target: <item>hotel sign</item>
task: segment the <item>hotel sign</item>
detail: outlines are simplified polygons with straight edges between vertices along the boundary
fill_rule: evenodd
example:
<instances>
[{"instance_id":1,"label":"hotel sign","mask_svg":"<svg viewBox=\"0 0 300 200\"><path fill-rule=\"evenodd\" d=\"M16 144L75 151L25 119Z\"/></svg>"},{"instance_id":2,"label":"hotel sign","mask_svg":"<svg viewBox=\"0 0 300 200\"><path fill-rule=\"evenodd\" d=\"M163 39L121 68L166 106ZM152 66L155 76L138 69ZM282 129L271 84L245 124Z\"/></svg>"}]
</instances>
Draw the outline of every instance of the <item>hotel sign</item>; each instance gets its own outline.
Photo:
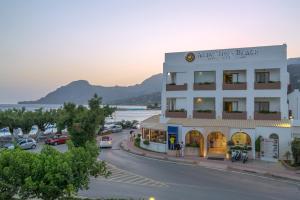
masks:
<instances>
[{"instance_id":1,"label":"hotel sign","mask_svg":"<svg viewBox=\"0 0 300 200\"><path fill-rule=\"evenodd\" d=\"M218 50L204 51L196 52L195 54L191 52L190 52L186 54L185 59L187 62L191 62L195 60L196 59L212 61L228 60L237 59L242 59L251 57L258 56L259 53L257 48L245 48L241 49L232 49Z\"/></svg>"}]
</instances>

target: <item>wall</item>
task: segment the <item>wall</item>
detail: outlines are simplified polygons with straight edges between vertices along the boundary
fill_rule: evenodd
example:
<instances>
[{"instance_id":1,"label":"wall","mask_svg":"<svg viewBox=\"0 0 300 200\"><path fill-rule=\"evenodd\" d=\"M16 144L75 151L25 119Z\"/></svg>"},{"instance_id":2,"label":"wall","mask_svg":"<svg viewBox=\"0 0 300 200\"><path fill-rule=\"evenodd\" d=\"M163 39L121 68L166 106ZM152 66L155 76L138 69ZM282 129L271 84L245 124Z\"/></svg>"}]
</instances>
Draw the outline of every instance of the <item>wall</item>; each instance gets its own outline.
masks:
<instances>
[{"instance_id":1,"label":"wall","mask_svg":"<svg viewBox=\"0 0 300 200\"><path fill-rule=\"evenodd\" d=\"M254 115L254 97L275 97L280 98L281 118L284 119L288 119L287 88L289 81L289 77L287 71L287 62L286 45L276 45L278 46L257 47L241 49L230 49L206 51L197 51L193 52L197 58L192 62L187 62L185 59L187 52L171 53L165 54L165 61L163 70L164 78L170 71L185 72L185 81L188 85L188 91L178 91L166 92L165 82L166 83L165 77L163 80L164 81L162 93L162 113L161 120L164 121L164 113L166 106L166 97L186 97L187 117L192 117L194 98L197 97L215 97L216 116L217 118L222 116L223 106L223 98L230 97L247 98L246 107L248 119L253 119ZM271 69L271 70L275 68L280 69L280 74L281 90L254 90L255 74L255 69L263 69ZM246 70L247 90L222 90L223 78L223 70ZM216 90L210 91L194 91L193 88L195 71L215 71L216 75ZM240 50L246 52L247 50L249 55L241 55ZM233 56L228 56L227 53L233 53ZM210 55L216 55L206 57L205 54ZM227 55L227 56L217 56L219 55Z\"/></svg>"}]
</instances>

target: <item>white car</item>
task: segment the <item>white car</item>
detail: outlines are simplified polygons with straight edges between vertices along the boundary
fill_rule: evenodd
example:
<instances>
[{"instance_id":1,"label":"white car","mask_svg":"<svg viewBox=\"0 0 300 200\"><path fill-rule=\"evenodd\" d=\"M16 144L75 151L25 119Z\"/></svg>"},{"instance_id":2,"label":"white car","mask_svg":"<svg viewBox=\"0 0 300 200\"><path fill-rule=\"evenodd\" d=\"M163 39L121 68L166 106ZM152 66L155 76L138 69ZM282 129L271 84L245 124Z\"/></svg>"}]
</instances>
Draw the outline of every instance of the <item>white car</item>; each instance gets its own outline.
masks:
<instances>
[{"instance_id":1,"label":"white car","mask_svg":"<svg viewBox=\"0 0 300 200\"><path fill-rule=\"evenodd\" d=\"M102 136L100 140L99 147L102 148L111 148L112 146L112 138L109 136Z\"/></svg>"},{"instance_id":2,"label":"white car","mask_svg":"<svg viewBox=\"0 0 300 200\"><path fill-rule=\"evenodd\" d=\"M0 137L11 137L11 135L10 131L8 127L0 129Z\"/></svg>"},{"instance_id":3,"label":"white car","mask_svg":"<svg viewBox=\"0 0 300 200\"><path fill-rule=\"evenodd\" d=\"M36 136L38 133L39 129L37 125L33 125L29 133L29 136Z\"/></svg>"}]
</instances>

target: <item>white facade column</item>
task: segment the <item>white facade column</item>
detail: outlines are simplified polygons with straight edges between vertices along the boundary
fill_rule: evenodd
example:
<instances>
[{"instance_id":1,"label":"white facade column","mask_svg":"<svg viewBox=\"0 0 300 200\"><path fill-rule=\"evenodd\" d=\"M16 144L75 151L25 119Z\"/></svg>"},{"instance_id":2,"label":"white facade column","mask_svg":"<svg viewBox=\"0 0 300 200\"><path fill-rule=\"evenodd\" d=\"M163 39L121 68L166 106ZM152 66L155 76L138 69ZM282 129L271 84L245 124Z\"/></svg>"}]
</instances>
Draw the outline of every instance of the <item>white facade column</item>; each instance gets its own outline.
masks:
<instances>
[{"instance_id":1,"label":"white facade column","mask_svg":"<svg viewBox=\"0 0 300 200\"><path fill-rule=\"evenodd\" d=\"M165 118L165 113L167 104L166 95L166 89L167 77L167 73L168 73L165 69L165 67L163 67L163 78L162 85L161 100L161 111L160 122L164 123L166 121Z\"/></svg>"},{"instance_id":2,"label":"white facade column","mask_svg":"<svg viewBox=\"0 0 300 200\"><path fill-rule=\"evenodd\" d=\"M186 97L187 103L187 118L193 118L193 110L194 106L193 95L192 96L193 92L194 75L194 71L191 70L187 72L186 73L188 88Z\"/></svg>"},{"instance_id":3,"label":"white facade column","mask_svg":"<svg viewBox=\"0 0 300 200\"><path fill-rule=\"evenodd\" d=\"M254 89L255 75L255 71L254 69L249 67L246 72L247 80L247 90L246 103L247 119L254 119Z\"/></svg>"},{"instance_id":4,"label":"white facade column","mask_svg":"<svg viewBox=\"0 0 300 200\"><path fill-rule=\"evenodd\" d=\"M223 91L222 87L223 83L223 70L216 70L216 87L215 104L216 118L222 118L223 106Z\"/></svg>"}]
</instances>

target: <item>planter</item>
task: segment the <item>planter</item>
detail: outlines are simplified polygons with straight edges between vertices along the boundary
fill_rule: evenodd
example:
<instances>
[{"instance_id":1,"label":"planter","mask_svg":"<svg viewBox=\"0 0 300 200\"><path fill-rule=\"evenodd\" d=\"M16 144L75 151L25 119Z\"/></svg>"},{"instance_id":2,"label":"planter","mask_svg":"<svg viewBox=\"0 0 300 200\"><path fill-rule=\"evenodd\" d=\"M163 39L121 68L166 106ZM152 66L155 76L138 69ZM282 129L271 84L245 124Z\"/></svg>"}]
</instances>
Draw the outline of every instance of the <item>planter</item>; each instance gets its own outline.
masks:
<instances>
[{"instance_id":1,"label":"planter","mask_svg":"<svg viewBox=\"0 0 300 200\"><path fill-rule=\"evenodd\" d=\"M202 119L215 119L216 117L215 115L215 111L208 112L194 111L193 112L193 118Z\"/></svg>"},{"instance_id":2,"label":"planter","mask_svg":"<svg viewBox=\"0 0 300 200\"><path fill-rule=\"evenodd\" d=\"M216 90L216 84L214 83L204 84L198 83L194 83L193 88L195 90Z\"/></svg>"},{"instance_id":3,"label":"planter","mask_svg":"<svg viewBox=\"0 0 300 200\"><path fill-rule=\"evenodd\" d=\"M173 118L186 118L187 116L187 112L185 111L166 111L165 114L166 117Z\"/></svg>"},{"instance_id":4,"label":"planter","mask_svg":"<svg viewBox=\"0 0 300 200\"><path fill-rule=\"evenodd\" d=\"M224 111L222 115L223 119L247 119L247 113L246 111L242 112L228 112Z\"/></svg>"},{"instance_id":5,"label":"planter","mask_svg":"<svg viewBox=\"0 0 300 200\"><path fill-rule=\"evenodd\" d=\"M254 83L254 89L259 89L257 90L266 89L281 89L281 83L279 80L278 82L266 83Z\"/></svg>"},{"instance_id":6,"label":"planter","mask_svg":"<svg viewBox=\"0 0 300 200\"><path fill-rule=\"evenodd\" d=\"M281 118L281 113L279 112L271 113L255 112L254 115L254 119L257 120L280 120Z\"/></svg>"},{"instance_id":7,"label":"planter","mask_svg":"<svg viewBox=\"0 0 300 200\"><path fill-rule=\"evenodd\" d=\"M168 84L166 86L166 91L183 91L187 90L187 84L186 83L182 85Z\"/></svg>"},{"instance_id":8,"label":"planter","mask_svg":"<svg viewBox=\"0 0 300 200\"><path fill-rule=\"evenodd\" d=\"M223 83L223 90L246 90L247 88L247 83Z\"/></svg>"}]
</instances>

